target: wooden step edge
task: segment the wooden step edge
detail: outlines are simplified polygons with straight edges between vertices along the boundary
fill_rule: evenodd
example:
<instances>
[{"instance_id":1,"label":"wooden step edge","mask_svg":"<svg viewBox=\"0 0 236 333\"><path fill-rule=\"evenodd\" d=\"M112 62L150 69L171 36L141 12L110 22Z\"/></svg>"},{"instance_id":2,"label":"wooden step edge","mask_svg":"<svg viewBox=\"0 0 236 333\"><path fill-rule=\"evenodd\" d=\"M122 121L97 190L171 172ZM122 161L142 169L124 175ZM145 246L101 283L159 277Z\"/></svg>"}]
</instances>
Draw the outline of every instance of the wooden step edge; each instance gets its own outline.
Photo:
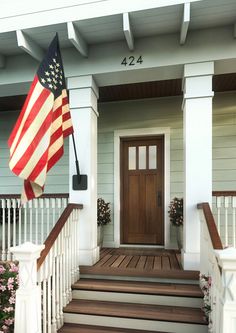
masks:
<instances>
[{"instance_id":1,"label":"wooden step edge","mask_svg":"<svg viewBox=\"0 0 236 333\"><path fill-rule=\"evenodd\" d=\"M203 298L203 293L199 286L195 285L185 284L160 283L146 282L122 281L117 281L97 279L81 279L71 286L73 290L96 291L103 292L124 293L135 294L158 295L169 296L188 297Z\"/></svg>"},{"instance_id":2,"label":"wooden step edge","mask_svg":"<svg viewBox=\"0 0 236 333\"><path fill-rule=\"evenodd\" d=\"M113 318L111 317L126 318L140 320L160 321L167 322L175 322L189 324L207 325L208 324L204 317L204 314L201 309L196 308L184 307L178 307L163 305L136 304L132 303L120 302L85 300L72 300L63 310L64 313L78 314Z\"/></svg>"},{"instance_id":3,"label":"wooden step edge","mask_svg":"<svg viewBox=\"0 0 236 333\"><path fill-rule=\"evenodd\" d=\"M153 271L153 270L148 271L133 269L125 268L127 269L120 269L109 267L108 268L104 267L82 266L80 266L80 274L101 275L106 275L110 276L112 275L117 276L136 277L140 277L165 278L169 278L179 280L177 279L199 280L199 271L179 270L157 270Z\"/></svg>"},{"instance_id":4,"label":"wooden step edge","mask_svg":"<svg viewBox=\"0 0 236 333\"><path fill-rule=\"evenodd\" d=\"M80 324L71 324L67 323L60 329L59 329L58 333L103 333L107 332L108 333L124 333L124 328L119 328L103 326L88 325ZM125 329L125 333L154 333L154 331L141 330L133 329ZM168 332L159 331L155 331L155 333L166 333Z\"/></svg>"}]
</instances>

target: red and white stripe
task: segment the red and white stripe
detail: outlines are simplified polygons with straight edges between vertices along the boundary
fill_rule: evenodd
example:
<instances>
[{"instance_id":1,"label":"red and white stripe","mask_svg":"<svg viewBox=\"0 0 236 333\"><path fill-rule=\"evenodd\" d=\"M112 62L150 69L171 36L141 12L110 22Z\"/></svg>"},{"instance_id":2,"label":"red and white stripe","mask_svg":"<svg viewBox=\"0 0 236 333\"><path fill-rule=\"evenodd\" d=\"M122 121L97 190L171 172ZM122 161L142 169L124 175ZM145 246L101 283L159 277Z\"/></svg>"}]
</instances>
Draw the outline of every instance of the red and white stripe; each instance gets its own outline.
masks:
<instances>
[{"instance_id":1,"label":"red and white stripe","mask_svg":"<svg viewBox=\"0 0 236 333\"><path fill-rule=\"evenodd\" d=\"M43 193L43 188L45 184L47 173L51 168L60 158L63 154L63 138L72 133L73 129L69 109L66 89L63 90L61 95L54 100L54 96L52 92L41 85L36 74L28 95L20 115L8 141L10 149L10 160L9 165L11 170L18 176L24 179L24 190L22 194L22 203L39 196Z\"/></svg>"}]
</instances>

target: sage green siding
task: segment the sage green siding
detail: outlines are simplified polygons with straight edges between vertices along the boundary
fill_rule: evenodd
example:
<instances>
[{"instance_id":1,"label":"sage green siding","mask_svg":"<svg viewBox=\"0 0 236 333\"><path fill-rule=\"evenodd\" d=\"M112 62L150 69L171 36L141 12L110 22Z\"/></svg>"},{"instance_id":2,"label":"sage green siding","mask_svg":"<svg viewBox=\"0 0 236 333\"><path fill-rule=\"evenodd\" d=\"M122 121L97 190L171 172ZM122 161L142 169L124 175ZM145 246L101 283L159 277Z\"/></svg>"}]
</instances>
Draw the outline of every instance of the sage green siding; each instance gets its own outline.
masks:
<instances>
[{"instance_id":1,"label":"sage green siding","mask_svg":"<svg viewBox=\"0 0 236 333\"><path fill-rule=\"evenodd\" d=\"M17 119L19 112L14 112L1 112L0 117L0 194L19 194L22 190L23 180L13 174L10 170L8 165L9 159L9 149L7 143L7 141ZM45 189L45 193L69 193L69 157L68 140L66 138L64 148L64 155L48 174Z\"/></svg>"}]
</instances>

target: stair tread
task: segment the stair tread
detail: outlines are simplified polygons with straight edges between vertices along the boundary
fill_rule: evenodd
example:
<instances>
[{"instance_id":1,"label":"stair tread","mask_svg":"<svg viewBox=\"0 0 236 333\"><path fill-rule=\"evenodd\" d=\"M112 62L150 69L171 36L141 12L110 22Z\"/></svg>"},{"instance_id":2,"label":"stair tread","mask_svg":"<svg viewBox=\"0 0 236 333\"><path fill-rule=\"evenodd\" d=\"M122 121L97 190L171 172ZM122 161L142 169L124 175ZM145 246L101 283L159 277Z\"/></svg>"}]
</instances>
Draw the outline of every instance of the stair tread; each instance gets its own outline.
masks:
<instances>
[{"instance_id":1,"label":"stair tread","mask_svg":"<svg viewBox=\"0 0 236 333\"><path fill-rule=\"evenodd\" d=\"M73 300L64 308L64 312L71 313L85 314L89 315L117 317L130 318L152 320L169 321L173 322L190 323L206 325L207 323L204 318L204 315L201 309L194 308L165 306L160 305L138 304L131 303L103 301L87 300Z\"/></svg>"},{"instance_id":2,"label":"stair tread","mask_svg":"<svg viewBox=\"0 0 236 333\"><path fill-rule=\"evenodd\" d=\"M165 283L148 282L126 281L120 281L96 279L81 279L74 284L73 284L72 288L78 290L100 291L107 292L117 292L128 293L143 294L176 296L185 297L195 297L202 298L203 296L201 289L198 285L185 284Z\"/></svg>"},{"instance_id":3,"label":"stair tread","mask_svg":"<svg viewBox=\"0 0 236 333\"><path fill-rule=\"evenodd\" d=\"M199 280L199 271L181 270L174 269L170 270L149 270L126 268L122 269L122 268L107 267L91 266L80 266L80 275L96 275L119 276L133 277L156 278L165 278L178 279Z\"/></svg>"},{"instance_id":4,"label":"stair tread","mask_svg":"<svg viewBox=\"0 0 236 333\"><path fill-rule=\"evenodd\" d=\"M81 332L86 333L105 333L103 332L112 333L153 333L153 331L142 330L121 328L110 327L100 326L87 325L77 324L66 324L57 332L60 333L77 333ZM160 332L155 331L155 333L166 333L158 331Z\"/></svg>"}]
</instances>

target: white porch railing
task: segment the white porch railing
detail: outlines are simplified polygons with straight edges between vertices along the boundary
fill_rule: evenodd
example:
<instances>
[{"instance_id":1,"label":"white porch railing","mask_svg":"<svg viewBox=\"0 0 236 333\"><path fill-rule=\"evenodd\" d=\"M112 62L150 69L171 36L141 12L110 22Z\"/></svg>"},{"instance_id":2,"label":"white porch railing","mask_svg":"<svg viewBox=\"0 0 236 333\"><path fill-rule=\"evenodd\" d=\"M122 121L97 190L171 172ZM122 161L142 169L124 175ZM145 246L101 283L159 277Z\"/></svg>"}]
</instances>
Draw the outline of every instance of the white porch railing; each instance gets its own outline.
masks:
<instances>
[{"instance_id":1,"label":"white porch railing","mask_svg":"<svg viewBox=\"0 0 236 333\"><path fill-rule=\"evenodd\" d=\"M36 199L32 200L21 206L20 201L20 195L0 195L0 260L11 260L10 247L19 245L25 242L32 242L35 244L43 244L44 241L53 227L68 203L68 194L48 194Z\"/></svg>"},{"instance_id":2,"label":"white porch railing","mask_svg":"<svg viewBox=\"0 0 236 333\"><path fill-rule=\"evenodd\" d=\"M214 215L219 235L220 235L222 242L225 247L231 246L236 247L236 191L213 191L212 207L213 215Z\"/></svg>"},{"instance_id":3,"label":"white porch railing","mask_svg":"<svg viewBox=\"0 0 236 333\"><path fill-rule=\"evenodd\" d=\"M217 229L210 207L208 203L199 205L201 222L201 245L200 260L201 264L200 268L201 274L211 277L210 302L211 308L209 332L217 333L236 332L236 296L235 292L236 270L236 249L232 248L224 249L219 235Z\"/></svg>"},{"instance_id":4,"label":"white porch railing","mask_svg":"<svg viewBox=\"0 0 236 333\"><path fill-rule=\"evenodd\" d=\"M29 242L11 249L14 255L15 259L19 260L19 288L16 295L15 330L14 333L56 333L59 328L63 325L63 307L71 300L72 296L71 286L79 277L79 261L78 232L78 227L79 209L82 209L82 205L74 204L68 204L47 238L44 244L43 249L36 265L32 264L32 260L36 262L36 257L32 256L31 247L33 252L36 245ZM26 321L22 324L22 318L26 318L27 314L22 312L27 308L19 306L29 300L33 305L30 294L30 288L36 289L38 288L42 291L33 293L35 300L35 304L39 304L42 311L37 311L33 309L35 319L30 328ZM34 285L26 286L24 282L28 280L33 281ZM22 257L25 248L29 249L27 255ZM25 269L27 265L31 270ZM35 280L31 277L37 276ZM24 295L28 295L27 299ZM39 246L40 250L43 247ZM26 264L27 259L29 264ZM37 310L40 307L36 306Z\"/></svg>"}]
</instances>

